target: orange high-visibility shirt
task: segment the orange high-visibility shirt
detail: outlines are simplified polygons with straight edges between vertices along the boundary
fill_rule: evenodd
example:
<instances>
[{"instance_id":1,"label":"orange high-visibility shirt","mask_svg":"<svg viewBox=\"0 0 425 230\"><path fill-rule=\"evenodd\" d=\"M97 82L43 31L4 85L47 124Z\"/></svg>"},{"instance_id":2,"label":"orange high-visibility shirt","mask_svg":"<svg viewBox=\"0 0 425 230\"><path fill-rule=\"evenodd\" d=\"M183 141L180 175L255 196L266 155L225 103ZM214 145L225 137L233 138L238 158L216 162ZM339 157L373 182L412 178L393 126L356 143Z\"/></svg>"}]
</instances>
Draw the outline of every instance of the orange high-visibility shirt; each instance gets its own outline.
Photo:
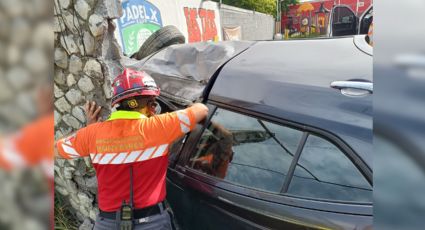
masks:
<instances>
[{"instance_id":1,"label":"orange high-visibility shirt","mask_svg":"<svg viewBox=\"0 0 425 230\"><path fill-rule=\"evenodd\" d=\"M89 156L95 169L98 182L98 198L99 208L103 211L118 211L124 199L127 203L130 199L130 165L133 169L134 208L142 208L153 205L164 200L166 193L165 186L169 147L171 143L195 127L195 119L193 111L189 108L184 110L154 116L149 118L137 112L123 111L114 112L107 121L93 124L79 130L73 135L58 141L57 146L60 155L68 159Z\"/></svg>"},{"instance_id":2,"label":"orange high-visibility shirt","mask_svg":"<svg viewBox=\"0 0 425 230\"><path fill-rule=\"evenodd\" d=\"M53 148L54 138L53 134L54 130L54 115L51 113L27 125L21 130L13 135L1 138L0 139L0 169L10 170L27 167L41 166L44 171L46 176L53 180L54 173L53 170L54 164L53 160L54 156L54 152Z\"/></svg>"},{"instance_id":3,"label":"orange high-visibility shirt","mask_svg":"<svg viewBox=\"0 0 425 230\"><path fill-rule=\"evenodd\" d=\"M50 217L51 229L54 229L54 205L53 207L54 199L54 150L53 146L54 142L54 115L53 112L30 123L24 127L18 132L10 136L0 138L0 169L7 170L13 170L25 168L41 167L47 178L47 182L50 187L50 193L45 195L50 195L50 204L51 208Z\"/></svg>"}]
</instances>

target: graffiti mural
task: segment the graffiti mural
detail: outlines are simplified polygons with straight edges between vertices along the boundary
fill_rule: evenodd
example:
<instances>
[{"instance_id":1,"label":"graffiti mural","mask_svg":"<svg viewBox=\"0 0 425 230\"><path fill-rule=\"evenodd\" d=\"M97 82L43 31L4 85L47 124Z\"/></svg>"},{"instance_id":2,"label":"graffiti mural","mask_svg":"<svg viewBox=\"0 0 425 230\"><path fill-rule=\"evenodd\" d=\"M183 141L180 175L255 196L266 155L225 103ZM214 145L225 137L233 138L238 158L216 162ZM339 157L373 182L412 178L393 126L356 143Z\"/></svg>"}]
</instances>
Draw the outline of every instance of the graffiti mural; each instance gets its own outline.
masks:
<instances>
[{"instance_id":1,"label":"graffiti mural","mask_svg":"<svg viewBox=\"0 0 425 230\"><path fill-rule=\"evenodd\" d=\"M294 5L290 6L288 12L282 12L282 19L281 24L282 28L290 37L317 36L324 36L328 34L328 27L332 8L337 5L343 5L347 6L353 10L358 17L372 4L372 0L313 0L311 1L307 1Z\"/></svg>"},{"instance_id":2,"label":"graffiti mural","mask_svg":"<svg viewBox=\"0 0 425 230\"><path fill-rule=\"evenodd\" d=\"M215 23L215 11L207 9L199 8L194 8L184 7L184 15L185 15L188 32L188 39L189 43L195 42L206 41L218 41L217 27Z\"/></svg>"},{"instance_id":3,"label":"graffiti mural","mask_svg":"<svg viewBox=\"0 0 425 230\"><path fill-rule=\"evenodd\" d=\"M121 34L121 41L123 48L124 53L128 54L132 54L138 51L139 48L150 35L163 26L162 23L161 12L156 6L149 2L144 0L131 0L122 2L123 12L123 16L118 20L118 24Z\"/></svg>"}]
</instances>

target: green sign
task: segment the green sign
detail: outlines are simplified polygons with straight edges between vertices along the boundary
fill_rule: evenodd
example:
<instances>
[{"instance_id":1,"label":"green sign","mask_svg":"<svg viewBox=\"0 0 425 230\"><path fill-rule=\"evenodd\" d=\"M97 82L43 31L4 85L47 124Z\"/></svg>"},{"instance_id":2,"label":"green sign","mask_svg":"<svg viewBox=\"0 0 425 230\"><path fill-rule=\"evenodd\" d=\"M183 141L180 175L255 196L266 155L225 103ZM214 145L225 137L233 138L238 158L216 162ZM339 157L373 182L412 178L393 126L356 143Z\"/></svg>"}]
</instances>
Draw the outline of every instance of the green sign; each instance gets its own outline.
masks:
<instances>
[{"instance_id":1,"label":"green sign","mask_svg":"<svg viewBox=\"0 0 425 230\"><path fill-rule=\"evenodd\" d=\"M130 56L132 54L138 51L142 45L150 35L162 27L162 20L161 15L159 9L148 1L140 0L131 0L122 2L123 10L123 16L118 20L118 24L120 31L121 40L123 48L124 53Z\"/></svg>"}]
</instances>

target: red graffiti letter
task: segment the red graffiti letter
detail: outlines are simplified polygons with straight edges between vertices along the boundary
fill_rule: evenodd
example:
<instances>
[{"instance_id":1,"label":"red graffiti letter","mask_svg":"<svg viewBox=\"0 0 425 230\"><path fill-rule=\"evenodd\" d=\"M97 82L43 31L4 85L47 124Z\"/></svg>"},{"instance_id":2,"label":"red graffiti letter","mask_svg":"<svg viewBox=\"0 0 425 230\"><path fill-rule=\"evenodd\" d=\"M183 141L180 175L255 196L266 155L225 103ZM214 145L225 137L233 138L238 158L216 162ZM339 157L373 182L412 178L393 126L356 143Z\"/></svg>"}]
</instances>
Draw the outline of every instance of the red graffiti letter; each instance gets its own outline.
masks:
<instances>
[{"instance_id":1,"label":"red graffiti letter","mask_svg":"<svg viewBox=\"0 0 425 230\"><path fill-rule=\"evenodd\" d=\"M211 39L214 39L218 34L217 35L217 30L215 22L215 12L213 10L209 10L207 14L208 24L208 30L210 35L209 35Z\"/></svg>"},{"instance_id":2,"label":"red graffiti letter","mask_svg":"<svg viewBox=\"0 0 425 230\"><path fill-rule=\"evenodd\" d=\"M201 40L201 32L200 30L196 18L197 20L197 13L196 9L189 9L188 7L184 7L184 12L186 20L188 32L188 37L189 43L202 41Z\"/></svg>"},{"instance_id":3,"label":"red graffiti letter","mask_svg":"<svg viewBox=\"0 0 425 230\"><path fill-rule=\"evenodd\" d=\"M213 10L211 10L201 9L203 8L199 9L199 16L201 19L202 26L202 30L203 34L202 35L202 39L203 41L214 40L214 38L217 34L217 31L215 23L215 14Z\"/></svg>"},{"instance_id":4,"label":"red graffiti letter","mask_svg":"<svg viewBox=\"0 0 425 230\"><path fill-rule=\"evenodd\" d=\"M205 36L207 35L206 29L207 31L206 26L206 10L201 8L199 10L199 16L201 20L202 34L202 39L203 41L207 41L209 39Z\"/></svg>"}]
</instances>

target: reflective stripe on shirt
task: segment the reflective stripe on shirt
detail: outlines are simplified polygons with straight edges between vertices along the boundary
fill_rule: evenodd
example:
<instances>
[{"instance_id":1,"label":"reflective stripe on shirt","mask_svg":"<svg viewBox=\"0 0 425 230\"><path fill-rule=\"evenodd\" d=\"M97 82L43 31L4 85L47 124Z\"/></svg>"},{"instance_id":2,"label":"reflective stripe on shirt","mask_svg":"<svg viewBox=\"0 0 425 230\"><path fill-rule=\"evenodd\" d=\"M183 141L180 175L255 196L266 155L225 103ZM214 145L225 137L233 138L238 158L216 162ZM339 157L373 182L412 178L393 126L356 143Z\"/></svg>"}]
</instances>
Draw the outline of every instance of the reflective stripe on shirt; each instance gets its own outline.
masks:
<instances>
[{"instance_id":1,"label":"reflective stripe on shirt","mask_svg":"<svg viewBox=\"0 0 425 230\"><path fill-rule=\"evenodd\" d=\"M189 118L186 112L187 111L181 110L179 111L177 111L177 115L180 122L180 127L182 132L184 133L188 133L190 131L191 123Z\"/></svg>"},{"instance_id":2,"label":"reflective stripe on shirt","mask_svg":"<svg viewBox=\"0 0 425 230\"><path fill-rule=\"evenodd\" d=\"M112 120L123 119L136 119L147 118L145 115L136 111L123 111L119 110L121 111L116 111L112 113L108 119L108 121Z\"/></svg>"},{"instance_id":3,"label":"reflective stripe on shirt","mask_svg":"<svg viewBox=\"0 0 425 230\"><path fill-rule=\"evenodd\" d=\"M145 161L159 157L167 155L168 144L164 144L159 146L155 147L148 148L144 150L137 150L129 152L115 153L99 153L95 154L95 153L89 154L93 164L98 164L102 165L109 164L125 164Z\"/></svg>"}]
</instances>

